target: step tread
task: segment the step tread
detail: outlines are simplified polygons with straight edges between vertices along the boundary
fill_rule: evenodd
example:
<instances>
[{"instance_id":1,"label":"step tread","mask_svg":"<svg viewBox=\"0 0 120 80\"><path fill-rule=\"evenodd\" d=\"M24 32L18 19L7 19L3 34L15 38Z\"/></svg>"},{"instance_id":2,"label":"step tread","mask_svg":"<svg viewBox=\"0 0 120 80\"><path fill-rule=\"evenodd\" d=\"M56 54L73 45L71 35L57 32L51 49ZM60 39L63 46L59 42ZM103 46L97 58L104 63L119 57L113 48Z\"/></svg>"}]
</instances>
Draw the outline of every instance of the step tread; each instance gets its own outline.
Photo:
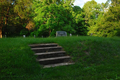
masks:
<instances>
[{"instance_id":1,"label":"step tread","mask_svg":"<svg viewBox=\"0 0 120 80\"><path fill-rule=\"evenodd\" d=\"M59 66L70 65L75 64L73 63L59 63L57 64L46 65L45 64L43 68L47 68Z\"/></svg>"},{"instance_id":2,"label":"step tread","mask_svg":"<svg viewBox=\"0 0 120 80\"><path fill-rule=\"evenodd\" d=\"M56 57L50 58L39 59L36 61L45 61L52 60L61 59L70 58L70 56L64 56L60 57Z\"/></svg>"},{"instance_id":3,"label":"step tread","mask_svg":"<svg viewBox=\"0 0 120 80\"><path fill-rule=\"evenodd\" d=\"M66 52L64 51L56 51L52 52L48 52L40 53L36 53L33 55L42 55L53 54L64 53Z\"/></svg>"},{"instance_id":4,"label":"step tread","mask_svg":"<svg viewBox=\"0 0 120 80\"><path fill-rule=\"evenodd\" d=\"M47 43L45 44L31 44L28 46L41 46L46 45L44 46L51 45L58 45L55 43Z\"/></svg>"},{"instance_id":5,"label":"step tread","mask_svg":"<svg viewBox=\"0 0 120 80\"><path fill-rule=\"evenodd\" d=\"M50 47L38 48L31 48L32 50L41 49L50 49L59 48L63 48L61 46L58 46L54 47Z\"/></svg>"}]
</instances>

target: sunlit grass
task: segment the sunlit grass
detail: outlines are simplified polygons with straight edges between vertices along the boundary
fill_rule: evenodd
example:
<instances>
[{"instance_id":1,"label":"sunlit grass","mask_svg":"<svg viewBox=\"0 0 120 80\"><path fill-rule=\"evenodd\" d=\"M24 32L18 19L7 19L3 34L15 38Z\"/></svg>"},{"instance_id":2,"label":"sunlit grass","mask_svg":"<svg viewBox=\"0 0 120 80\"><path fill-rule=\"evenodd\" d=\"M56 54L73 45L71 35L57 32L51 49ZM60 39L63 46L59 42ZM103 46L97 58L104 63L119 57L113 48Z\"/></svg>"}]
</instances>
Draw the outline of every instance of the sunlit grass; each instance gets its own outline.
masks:
<instances>
[{"instance_id":1,"label":"sunlit grass","mask_svg":"<svg viewBox=\"0 0 120 80\"><path fill-rule=\"evenodd\" d=\"M112 79L115 80L119 80L120 78L120 53L120 39L119 37L111 38L103 38L97 37L81 36L77 37L73 36L75 37L64 37L44 38L4 38L0 39L0 78L3 80L108 80ZM41 68L41 67L37 61L36 63L36 57L28 45L34 43L57 43L64 48L64 49L68 55L70 55L75 63L74 65L57 67L53 68L49 68L45 69Z\"/></svg>"}]
</instances>

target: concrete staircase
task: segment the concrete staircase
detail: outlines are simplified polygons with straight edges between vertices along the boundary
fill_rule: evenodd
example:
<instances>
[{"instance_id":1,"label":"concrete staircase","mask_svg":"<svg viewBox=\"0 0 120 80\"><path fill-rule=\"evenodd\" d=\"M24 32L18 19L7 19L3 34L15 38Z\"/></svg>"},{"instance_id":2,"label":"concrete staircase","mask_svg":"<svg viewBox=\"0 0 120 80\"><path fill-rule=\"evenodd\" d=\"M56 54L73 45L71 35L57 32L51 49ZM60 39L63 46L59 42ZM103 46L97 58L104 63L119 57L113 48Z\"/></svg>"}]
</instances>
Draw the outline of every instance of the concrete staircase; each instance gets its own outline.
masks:
<instances>
[{"instance_id":1,"label":"concrete staircase","mask_svg":"<svg viewBox=\"0 0 120 80\"><path fill-rule=\"evenodd\" d=\"M75 64L71 61L71 57L67 55L65 55L65 51L62 50L64 49L60 46L57 45L59 44L53 43L49 43L45 44L34 44L28 45L32 48L30 49L36 53L34 54L38 56L36 60L39 61L40 64L43 65L43 68L55 67L58 66L68 65Z\"/></svg>"}]
</instances>

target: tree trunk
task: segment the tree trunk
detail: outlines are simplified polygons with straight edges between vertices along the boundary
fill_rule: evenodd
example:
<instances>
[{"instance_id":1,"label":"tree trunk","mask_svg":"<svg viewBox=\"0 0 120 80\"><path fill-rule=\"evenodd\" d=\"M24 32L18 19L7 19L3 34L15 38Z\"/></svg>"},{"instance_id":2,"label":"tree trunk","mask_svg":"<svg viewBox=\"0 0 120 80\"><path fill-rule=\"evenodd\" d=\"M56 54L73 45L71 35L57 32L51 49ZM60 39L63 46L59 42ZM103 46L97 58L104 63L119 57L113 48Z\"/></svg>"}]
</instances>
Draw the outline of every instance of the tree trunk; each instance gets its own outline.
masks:
<instances>
[{"instance_id":1,"label":"tree trunk","mask_svg":"<svg viewBox=\"0 0 120 80\"><path fill-rule=\"evenodd\" d=\"M49 25L49 37L51 33L51 29Z\"/></svg>"},{"instance_id":2,"label":"tree trunk","mask_svg":"<svg viewBox=\"0 0 120 80\"><path fill-rule=\"evenodd\" d=\"M2 26L0 26L0 38L2 38Z\"/></svg>"},{"instance_id":3,"label":"tree trunk","mask_svg":"<svg viewBox=\"0 0 120 80\"><path fill-rule=\"evenodd\" d=\"M6 16L5 17L5 26L7 26L8 22L9 13L10 7L8 7ZM2 33L3 21L3 17L1 18L0 29L0 38L2 38Z\"/></svg>"},{"instance_id":4,"label":"tree trunk","mask_svg":"<svg viewBox=\"0 0 120 80\"><path fill-rule=\"evenodd\" d=\"M0 38L2 38L2 33L3 21L3 17L1 17L0 28Z\"/></svg>"},{"instance_id":5,"label":"tree trunk","mask_svg":"<svg viewBox=\"0 0 120 80\"><path fill-rule=\"evenodd\" d=\"M8 23L8 20L10 7L8 7L7 12L5 19L5 25L9 24Z\"/></svg>"}]
</instances>

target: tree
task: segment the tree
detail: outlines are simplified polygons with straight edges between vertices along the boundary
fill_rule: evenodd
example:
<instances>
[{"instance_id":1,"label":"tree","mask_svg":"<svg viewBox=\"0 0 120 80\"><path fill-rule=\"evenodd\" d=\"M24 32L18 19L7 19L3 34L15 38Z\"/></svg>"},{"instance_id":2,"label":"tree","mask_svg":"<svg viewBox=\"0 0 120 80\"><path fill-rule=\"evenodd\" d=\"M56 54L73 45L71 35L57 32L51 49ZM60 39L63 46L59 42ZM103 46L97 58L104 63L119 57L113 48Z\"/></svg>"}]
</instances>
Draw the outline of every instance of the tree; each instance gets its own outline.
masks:
<instances>
[{"instance_id":1,"label":"tree","mask_svg":"<svg viewBox=\"0 0 120 80\"><path fill-rule=\"evenodd\" d=\"M5 22L3 22L5 14L3 14L7 11L6 10L5 4L7 7L8 3L7 4L5 0L0 0L0 38L2 38L2 31L3 23Z\"/></svg>"},{"instance_id":2,"label":"tree","mask_svg":"<svg viewBox=\"0 0 120 80\"><path fill-rule=\"evenodd\" d=\"M98 16L102 13L102 6L99 4L94 0L90 1L89 1L84 4L83 8L85 16L85 20L87 21L84 21L90 25L87 26L91 26L95 24L95 19L99 17Z\"/></svg>"},{"instance_id":3,"label":"tree","mask_svg":"<svg viewBox=\"0 0 120 80\"><path fill-rule=\"evenodd\" d=\"M93 12L94 12L95 8L93 7L98 3L93 0L91 1L89 1L84 4L83 8L85 16L85 18L87 24L90 19L94 19L94 15L95 16Z\"/></svg>"},{"instance_id":4,"label":"tree","mask_svg":"<svg viewBox=\"0 0 120 80\"><path fill-rule=\"evenodd\" d=\"M111 3L107 12L103 14L105 15L104 16L100 16L97 21L97 24L93 26L91 26L90 31L89 30L88 34L93 33L94 36L106 37L110 37L118 35L120 36L120 11L119 13L120 9L120 0L111 0Z\"/></svg>"},{"instance_id":5,"label":"tree","mask_svg":"<svg viewBox=\"0 0 120 80\"><path fill-rule=\"evenodd\" d=\"M11 22L11 24L15 22L16 21L12 21L12 22L9 20L14 20L20 18L21 19L25 19L29 16L26 15L28 14L30 9L31 9L32 0L0 0L0 38L2 38L2 29L4 26L8 26Z\"/></svg>"},{"instance_id":6,"label":"tree","mask_svg":"<svg viewBox=\"0 0 120 80\"><path fill-rule=\"evenodd\" d=\"M87 28L85 22L84 16L85 16L83 12L83 8L82 10L79 6L74 6L73 9L74 13L73 14L75 26L74 28L76 32L77 35L87 35Z\"/></svg>"},{"instance_id":7,"label":"tree","mask_svg":"<svg viewBox=\"0 0 120 80\"><path fill-rule=\"evenodd\" d=\"M74 33L75 32L74 27L73 29L74 24L72 20L73 20L72 13L71 14L72 10L72 0L65 0L67 1L61 0L51 0L47 1L43 0L45 1L37 1L34 3L35 7L36 7L34 13L35 11L36 15L34 19L34 20L36 23L36 27L37 31L36 29L37 33L35 34L39 35L43 35L41 34L48 32L47 36L50 35L48 36L52 35L55 35L55 32L58 30L64 30L70 33Z\"/></svg>"}]
</instances>

